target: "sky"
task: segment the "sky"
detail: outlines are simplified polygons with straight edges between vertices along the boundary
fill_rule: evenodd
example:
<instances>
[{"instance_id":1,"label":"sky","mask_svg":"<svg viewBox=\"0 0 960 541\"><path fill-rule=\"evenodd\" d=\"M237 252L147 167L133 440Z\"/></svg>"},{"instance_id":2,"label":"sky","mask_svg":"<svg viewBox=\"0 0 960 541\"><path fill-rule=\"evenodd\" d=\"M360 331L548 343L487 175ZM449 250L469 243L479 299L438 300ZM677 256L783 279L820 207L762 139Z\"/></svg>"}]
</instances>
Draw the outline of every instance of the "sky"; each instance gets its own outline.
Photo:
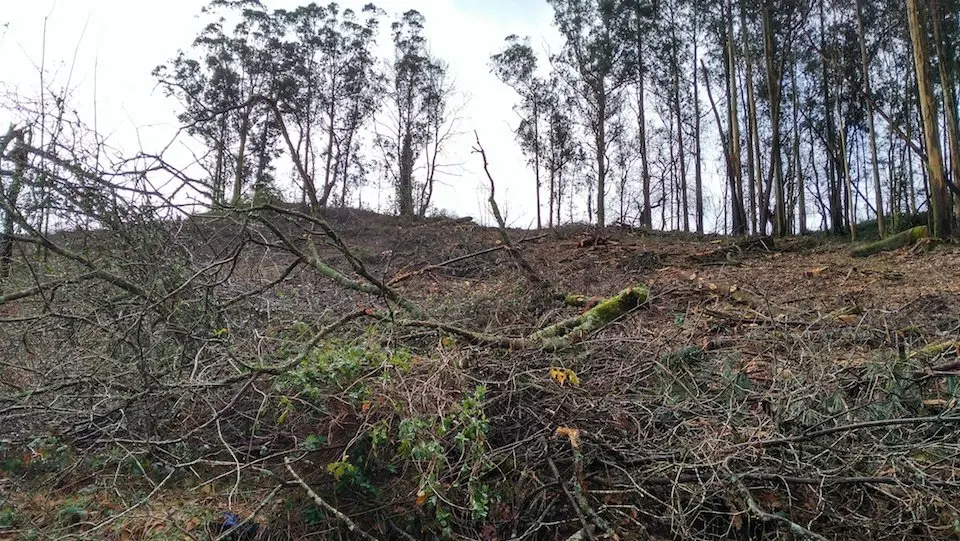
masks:
<instances>
[{"instance_id":1,"label":"sky","mask_svg":"<svg viewBox=\"0 0 960 541\"><path fill-rule=\"evenodd\" d=\"M198 16L205 0L34 0L27 2L0 0L6 7L0 13L0 40L0 86L8 102L13 96L36 96L40 85L40 66L45 66L47 87L73 89L71 104L87 124L96 126L110 145L130 153L140 150L157 153L162 149L188 163L191 154L177 138L176 102L163 96L150 71L174 56L178 49L187 49L204 23ZM489 72L489 56L500 49L507 34L530 36L534 47L543 51L557 48L560 39L552 25L552 8L543 0L383 0L374 3L391 15L415 8L426 17L426 34L433 53L448 62L458 89L468 96L459 129L463 134L451 149L450 162L462 165L435 188L435 206L450 213L488 222L487 185L478 156L471 153L476 130L487 153L497 185L498 201L510 224L522 228L535 225L533 174L514 141L513 129L519 121L513 109L517 96ZM292 0L263 0L268 8L291 8L303 2ZM340 6L359 8L369 0L342 0ZM0 111L0 124L10 121ZM389 29L389 19L381 24Z\"/></svg>"}]
</instances>

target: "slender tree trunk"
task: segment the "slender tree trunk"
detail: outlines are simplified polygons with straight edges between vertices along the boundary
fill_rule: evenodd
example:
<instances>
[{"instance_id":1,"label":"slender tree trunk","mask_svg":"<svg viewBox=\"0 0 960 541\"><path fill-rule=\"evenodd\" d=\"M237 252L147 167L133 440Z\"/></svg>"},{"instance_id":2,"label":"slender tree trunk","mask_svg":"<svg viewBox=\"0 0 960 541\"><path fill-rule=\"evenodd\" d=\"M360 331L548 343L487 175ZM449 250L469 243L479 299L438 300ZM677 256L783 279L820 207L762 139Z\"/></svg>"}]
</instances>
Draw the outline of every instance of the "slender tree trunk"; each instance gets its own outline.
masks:
<instances>
[{"instance_id":1,"label":"slender tree trunk","mask_svg":"<svg viewBox=\"0 0 960 541\"><path fill-rule=\"evenodd\" d=\"M954 81L949 69L950 65L942 33L941 21L943 17L939 0L931 0L930 5L934 42L938 59L937 63L942 94L945 122L947 129L946 135L950 157L950 179L956 186L960 181L960 128L957 117ZM960 197L954 197L954 215L960 219Z\"/></svg>"},{"instance_id":2,"label":"slender tree trunk","mask_svg":"<svg viewBox=\"0 0 960 541\"><path fill-rule=\"evenodd\" d=\"M736 67L735 40L733 27L732 4L731 0L727 0L726 12L727 28L727 49L726 53L727 73L726 81L729 109L728 119L729 125L729 155L731 214L731 230L734 235L747 235L746 215L744 210L743 186L739 127L737 73ZM755 220L754 209L751 205L751 220Z\"/></svg>"},{"instance_id":3,"label":"slender tree trunk","mask_svg":"<svg viewBox=\"0 0 960 541\"><path fill-rule=\"evenodd\" d=\"M237 206L242 195L244 177L246 142L247 144L248 133L250 129L250 117L252 113L252 105L248 105L243 111L242 115L238 155L237 157L233 190L232 205Z\"/></svg>"},{"instance_id":4,"label":"slender tree trunk","mask_svg":"<svg viewBox=\"0 0 960 541\"><path fill-rule=\"evenodd\" d=\"M636 34L637 74L637 95L638 107L637 116L639 148L641 165L643 208L641 212L641 224L648 229L652 229L652 207L649 162L647 143L645 103L645 80L646 68L644 62L643 32L640 31L640 21L642 16L640 12L641 4L637 3L637 11L636 16L638 27Z\"/></svg>"},{"instance_id":5,"label":"slender tree trunk","mask_svg":"<svg viewBox=\"0 0 960 541\"><path fill-rule=\"evenodd\" d=\"M672 87L674 111L676 115L679 170L679 177L677 185L679 199L678 204L679 210L682 214L682 223L683 231L690 232L689 215L685 155L682 118L683 119L680 96L680 66L677 57L680 51L675 51L672 57L671 63L673 74L673 89ZM675 37L676 24L671 24L671 34L674 43L678 43Z\"/></svg>"},{"instance_id":6,"label":"slender tree trunk","mask_svg":"<svg viewBox=\"0 0 960 541\"><path fill-rule=\"evenodd\" d=\"M721 145L723 150L728 182L726 182L729 190L725 189L725 196L729 194L731 212L726 213L726 204L723 208L724 222L724 231L727 231L728 215L731 223L730 233L734 235L741 235L746 234L746 219L743 207L742 195L737 193L738 189L736 179L735 165L732 156L733 143L731 138L724 134L721 117L716 106L709 83L709 76L705 65L703 65L703 75L708 98L717 126L718 132L721 138ZM729 117L736 119L735 111L730 113Z\"/></svg>"},{"instance_id":7,"label":"slender tree trunk","mask_svg":"<svg viewBox=\"0 0 960 541\"><path fill-rule=\"evenodd\" d=\"M864 91L867 96L867 116L869 132L873 179L879 236L883 238L886 234L886 228L883 201L880 178L875 126L874 121L874 109L870 79L865 30L863 25L862 0L856 0L856 9L864 87Z\"/></svg>"},{"instance_id":8,"label":"slender tree trunk","mask_svg":"<svg viewBox=\"0 0 960 541\"><path fill-rule=\"evenodd\" d=\"M596 120L597 124L597 128L595 136L596 152L597 174L596 212L597 226L601 228L605 227L605 183L607 170L606 155L606 123L607 101L608 97L605 88L599 88L594 91L596 92L598 117ZM599 84L603 84L602 80Z\"/></svg>"},{"instance_id":9,"label":"slender tree trunk","mask_svg":"<svg viewBox=\"0 0 960 541\"><path fill-rule=\"evenodd\" d=\"M836 155L836 132L833 112L834 108L832 104L830 91L828 63L825 57L821 63L822 73L822 92L826 122L827 180L831 231L835 235L841 235L844 230L844 220L842 206L842 197L838 177L837 179L839 159ZM826 51L826 26L824 12L824 0L819 1L820 45L821 51Z\"/></svg>"},{"instance_id":10,"label":"slender tree trunk","mask_svg":"<svg viewBox=\"0 0 960 541\"><path fill-rule=\"evenodd\" d=\"M540 118L539 115L539 98L535 98L533 101L534 143L534 161L535 173L536 195L536 210L537 230L542 229L541 198L540 156L541 152L541 147L539 133Z\"/></svg>"},{"instance_id":11,"label":"slender tree trunk","mask_svg":"<svg viewBox=\"0 0 960 541\"><path fill-rule=\"evenodd\" d=\"M704 234L704 217L703 198L701 152L701 130L700 111L699 92L697 72L697 54L698 50L697 41L696 17L694 15L693 40L693 63L692 67L693 75L694 126L695 147L694 151L695 167L695 197L696 231L700 234Z\"/></svg>"},{"instance_id":12,"label":"slender tree trunk","mask_svg":"<svg viewBox=\"0 0 960 541\"><path fill-rule=\"evenodd\" d=\"M763 233L767 219L767 210L760 204L759 197L763 192L761 176L762 169L759 142L759 135L753 77L753 62L749 47L749 39L745 3L739 1L740 13L742 44L746 70L745 75L745 83L747 94L748 137L747 141L748 149L748 173L750 177L748 190L752 233L757 234Z\"/></svg>"},{"instance_id":13,"label":"slender tree trunk","mask_svg":"<svg viewBox=\"0 0 960 541\"><path fill-rule=\"evenodd\" d=\"M839 153L843 168L843 173L845 180L845 199L847 215L847 221L852 242L857 240L857 221L854 202L854 193L850 168L847 156L847 151L846 130L841 110L840 100L838 98L836 105L837 124L839 128L839 134L840 144ZM842 92L838 91L836 95L841 96Z\"/></svg>"},{"instance_id":14,"label":"slender tree trunk","mask_svg":"<svg viewBox=\"0 0 960 541\"><path fill-rule=\"evenodd\" d=\"M548 222L548 227L553 230L554 224L555 195L556 196L555 190L556 172L551 166L549 172L549 199Z\"/></svg>"},{"instance_id":15,"label":"slender tree trunk","mask_svg":"<svg viewBox=\"0 0 960 541\"><path fill-rule=\"evenodd\" d=\"M795 58L791 73L791 79L794 133L793 150L793 155L797 197L798 201L798 231L800 235L807 235L806 216L805 188L801 156L801 137L800 132L798 88L796 74L797 66Z\"/></svg>"},{"instance_id":16,"label":"slender tree trunk","mask_svg":"<svg viewBox=\"0 0 960 541\"><path fill-rule=\"evenodd\" d=\"M787 232L783 174L781 156L780 110L781 106L781 80L777 67L772 16L773 0L766 0L763 11L764 31L764 46L767 68L767 78L771 123L771 156L773 172L774 212L774 233L778 236L786 236ZM762 203L765 207L767 203L765 197Z\"/></svg>"},{"instance_id":17,"label":"slender tree trunk","mask_svg":"<svg viewBox=\"0 0 960 541\"><path fill-rule=\"evenodd\" d=\"M563 169L562 167L557 170L557 178L556 209L556 217L555 226L560 227L562 220L562 209L563 187Z\"/></svg>"},{"instance_id":18,"label":"slender tree trunk","mask_svg":"<svg viewBox=\"0 0 960 541\"><path fill-rule=\"evenodd\" d=\"M263 124L258 143L260 154L257 158L257 169L254 176L254 193L263 188L265 183L265 177L266 169L270 161L269 153L267 147L270 125L270 114L268 110L263 120Z\"/></svg>"},{"instance_id":19,"label":"slender tree trunk","mask_svg":"<svg viewBox=\"0 0 960 541\"><path fill-rule=\"evenodd\" d=\"M413 150L412 136L409 126L405 131L402 137L401 144L398 197L399 195L399 212L401 216L413 216L415 213L413 197L413 163L414 159Z\"/></svg>"},{"instance_id":20,"label":"slender tree trunk","mask_svg":"<svg viewBox=\"0 0 960 541\"><path fill-rule=\"evenodd\" d=\"M913 157L908 148L904 147L904 160L907 165L908 183L904 190L905 204L905 208L909 210L911 216L916 216L918 212L916 200L916 194L915 187L916 180L913 165ZM913 137L912 130L914 116L910 106L917 94L916 90L915 75L915 70L912 77L908 75L906 83L904 105L905 131L908 142Z\"/></svg>"},{"instance_id":21,"label":"slender tree trunk","mask_svg":"<svg viewBox=\"0 0 960 541\"><path fill-rule=\"evenodd\" d=\"M346 134L346 138L342 146L342 150L338 158L338 167L342 181L342 193L341 197L343 206L347 206L346 202L349 190L349 178L348 176L353 147L353 141L359 126L359 104L354 102L349 128Z\"/></svg>"},{"instance_id":22,"label":"slender tree trunk","mask_svg":"<svg viewBox=\"0 0 960 541\"><path fill-rule=\"evenodd\" d=\"M337 180L336 169L334 166L334 148L336 145L336 133L335 129L336 115L335 102L331 98L329 107L327 111L327 146L325 152L325 162L324 185L322 194L319 201L321 207L325 207L328 205L330 196Z\"/></svg>"},{"instance_id":23,"label":"slender tree trunk","mask_svg":"<svg viewBox=\"0 0 960 541\"><path fill-rule=\"evenodd\" d=\"M219 123L219 138L217 142L217 151L215 167L212 198L215 205L226 204L226 147L226 142L228 126L228 114L220 114Z\"/></svg>"},{"instance_id":24,"label":"slender tree trunk","mask_svg":"<svg viewBox=\"0 0 960 541\"><path fill-rule=\"evenodd\" d=\"M930 66L926 46L926 33L921 22L919 0L906 0L907 16L912 45L922 119L923 134L926 147L926 165L929 178L930 206L932 212L933 236L946 237L950 235L951 225L949 194L946 185L940 146L938 138L939 130L937 120L937 114L932 85L928 71Z\"/></svg>"}]
</instances>

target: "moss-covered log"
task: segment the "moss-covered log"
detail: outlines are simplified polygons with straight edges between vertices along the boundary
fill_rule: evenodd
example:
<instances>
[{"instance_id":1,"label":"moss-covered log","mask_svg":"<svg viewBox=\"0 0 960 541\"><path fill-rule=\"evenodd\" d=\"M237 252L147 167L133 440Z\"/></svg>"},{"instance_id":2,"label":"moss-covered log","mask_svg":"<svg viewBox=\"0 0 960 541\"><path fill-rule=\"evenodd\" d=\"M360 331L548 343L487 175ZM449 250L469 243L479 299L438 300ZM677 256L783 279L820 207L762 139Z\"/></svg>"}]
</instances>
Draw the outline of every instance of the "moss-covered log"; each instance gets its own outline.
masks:
<instances>
[{"instance_id":1,"label":"moss-covered log","mask_svg":"<svg viewBox=\"0 0 960 541\"><path fill-rule=\"evenodd\" d=\"M927 226L917 226L882 240L853 249L850 254L854 257L867 257L878 253L895 250L901 248L910 246L925 238L929 238L929 232Z\"/></svg>"},{"instance_id":2,"label":"moss-covered log","mask_svg":"<svg viewBox=\"0 0 960 541\"><path fill-rule=\"evenodd\" d=\"M435 329L455 335L474 343L510 349L539 349L554 351L565 349L574 345L601 328L646 302L649 297L649 289L644 286L636 286L625 289L616 295L600 302L592 308L577 316L546 327L526 337L516 338L486 334L435 321L421 320L397 319L383 311L368 310L367 315L371 316L403 326Z\"/></svg>"},{"instance_id":3,"label":"moss-covered log","mask_svg":"<svg viewBox=\"0 0 960 541\"><path fill-rule=\"evenodd\" d=\"M529 336L528 340L539 344L546 349L561 349L578 342L582 339L647 301L649 296L649 289L644 286L636 286L625 289L616 295L600 302L579 316L562 321L544 328Z\"/></svg>"}]
</instances>

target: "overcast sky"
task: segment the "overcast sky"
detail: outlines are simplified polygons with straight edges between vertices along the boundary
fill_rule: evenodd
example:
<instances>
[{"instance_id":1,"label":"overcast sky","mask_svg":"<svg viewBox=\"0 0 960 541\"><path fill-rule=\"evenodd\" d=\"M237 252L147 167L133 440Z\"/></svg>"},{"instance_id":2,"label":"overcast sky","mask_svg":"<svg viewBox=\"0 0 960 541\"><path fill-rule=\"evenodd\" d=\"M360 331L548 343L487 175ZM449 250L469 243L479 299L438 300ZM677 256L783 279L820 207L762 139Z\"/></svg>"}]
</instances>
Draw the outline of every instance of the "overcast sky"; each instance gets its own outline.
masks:
<instances>
[{"instance_id":1,"label":"overcast sky","mask_svg":"<svg viewBox=\"0 0 960 541\"><path fill-rule=\"evenodd\" d=\"M112 145L132 152L141 147L154 153L165 147L177 132L176 103L162 95L150 73L154 67L171 59L179 48L187 48L204 23L198 16L205 0L34 0L28 2L1 0L6 6L0 17L0 47L0 79L5 91L36 96L41 62L46 64L48 86L74 88L73 105L92 126L95 101L97 126ZM460 215L484 216L487 194L478 158L470 154L473 130L477 130L487 151L498 186L498 197L512 224L523 228L533 224L533 177L513 139L512 129L518 122L512 107L517 97L488 72L489 56L499 49L508 34L530 35L535 47L542 50L560 43L552 24L552 8L543 0L382 0L375 3L392 15L410 9L418 9L426 18L426 32L432 52L448 62L459 89L470 95L461 128L465 133L450 160L465 164L459 176L445 179L435 194L436 205ZM295 0L264 0L269 8L290 8L302 3ZM343 0L340 6L360 8L367 0ZM46 50L44 56L44 22L46 17ZM389 19L381 25L389 29Z\"/></svg>"}]
</instances>

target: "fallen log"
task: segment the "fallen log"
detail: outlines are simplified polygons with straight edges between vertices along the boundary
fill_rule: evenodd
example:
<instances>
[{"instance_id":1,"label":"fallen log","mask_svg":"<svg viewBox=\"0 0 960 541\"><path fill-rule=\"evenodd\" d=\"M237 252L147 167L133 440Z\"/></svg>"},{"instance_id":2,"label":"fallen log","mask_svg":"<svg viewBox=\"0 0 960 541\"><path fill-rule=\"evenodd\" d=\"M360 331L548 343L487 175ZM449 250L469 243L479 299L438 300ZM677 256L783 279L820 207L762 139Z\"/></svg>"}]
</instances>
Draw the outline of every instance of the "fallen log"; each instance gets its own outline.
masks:
<instances>
[{"instance_id":1,"label":"fallen log","mask_svg":"<svg viewBox=\"0 0 960 541\"><path fill-rule=\"evenodd\" d=\"M402 326L435 329L461 337L473 343L508 349L541 349L549 351L559 351L573 346L617 319L649 301L649 289L645 286L635 286L624 289L616 295L601 301L595 306L579 315L543 328L525 337L507 337L478 332L437 321L423 320L399 319L384 311L369 309L364 314Z\"/></svg>"},{"instance_id":2,"label":"fallen log","mask_svg":"<svg viewBox=\"0 0 960 541\"><path fill-rule=\"evenodd\" d=\"M922 239L929 238L929 232L927 226L917 226L894 235L882 240L853 249L850 254L854 257L866 257L883 252L895 250L902 248L908 247L917 243Z\"/></svg>"}]
</instances>

